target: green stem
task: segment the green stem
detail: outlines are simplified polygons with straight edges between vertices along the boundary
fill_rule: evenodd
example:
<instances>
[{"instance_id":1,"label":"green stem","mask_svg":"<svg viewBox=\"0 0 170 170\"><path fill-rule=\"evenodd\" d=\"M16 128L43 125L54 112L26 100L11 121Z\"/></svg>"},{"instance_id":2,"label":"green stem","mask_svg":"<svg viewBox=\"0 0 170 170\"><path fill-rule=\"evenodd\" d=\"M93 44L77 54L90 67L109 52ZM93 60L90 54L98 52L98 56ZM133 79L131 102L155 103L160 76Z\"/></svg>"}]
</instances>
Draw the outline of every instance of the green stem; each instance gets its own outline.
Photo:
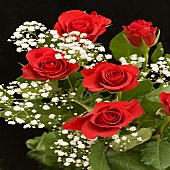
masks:
<instances>
[{"instance_id":1,"label":"green stem","mask_svg":"<svg viewBox=\"0 0 170 170\"><path fill-rule=\"evenodd\" d=\"M116 96L117 101L121 101L122 93L123 92L118 92L117 91Z\"/></svg>"},{"instance_id":2,"label":"green stem","mask_svg":"<svg viewBox=\"0 0 170 170\"><path fill-rule=\"evenodd\" d=\"M74 89L69 78L69 75L67 78L69 84L72 91L74 92Z\"/></svg>"},{"instance_id":3,"label":"green stem","mask_svg":"<svg viewBox=\"0 0 170 170\"><path fill-rule=\"evenodd\" d=\"M158 133L162 134L162 133L164 129L170 122L170 116L168 116L161 125L157 131Z\"/></svg>"},{"instance_id":4,"label":"green stem","mask_svg":"<svg viewBox=\"0 0 170 170\"><path fill-rule=\"evenodd\" d=\"M149 56L148 51L143 54L143 55L145 59L145 61L143 65L143 71L146 72L148 62Z\"/></svg>"},{"instance_id":5,"label":"green stem","mask_svg":"<svg viewBox=\"0 0 170 170\"><path fill-rule=\"evenodd\" d=\"M82 106L83 107L89 112L93 110L93 108L86 105L82 103L77 100L73 100L76 101L74 102Z\"/></svg>"}]
</instances>

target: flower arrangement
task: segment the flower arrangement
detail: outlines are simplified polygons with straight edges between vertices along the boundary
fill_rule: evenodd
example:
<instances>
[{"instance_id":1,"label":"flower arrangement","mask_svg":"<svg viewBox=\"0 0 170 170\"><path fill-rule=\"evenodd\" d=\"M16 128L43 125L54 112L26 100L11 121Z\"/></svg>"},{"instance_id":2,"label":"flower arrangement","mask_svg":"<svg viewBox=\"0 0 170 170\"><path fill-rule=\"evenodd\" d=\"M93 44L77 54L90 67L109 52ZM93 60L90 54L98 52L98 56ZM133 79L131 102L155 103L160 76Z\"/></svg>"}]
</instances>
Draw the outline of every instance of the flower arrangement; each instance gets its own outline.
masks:
<instances>
[{"instance_id":1,"label":"flower arrangement","mask_svg":"<svg viewBox=\"0 0 170 170\"><path fill-rule=\"evenodd\" d=\"M160 32L158 28L152 26L152 22L148 22L144 20L138 20L134 21L127 26L122 26L123 31L113 37L110 43L110 49L113 55L105 53L105 49L100 43L96 43L97 38L106 31L106 27L110 26L111 20L94 12L90 14L77 10L71 10L61 14L58 19L52 30L47 29L44 25L35 21L25 22L20 26L16 30L8 41L14 43L17 47L17 52L23 52L29 63L25 65L21 64L23 75L14 81L10 82L8 86L0 85L0 116L4 118L8 124L14 125L15 123L23 124L23 128L44 128L48 130L42 135L29 140L25 143L29 149L28 155L38 160L51 169L78 170L84 169L91 170L139 170L168 170L170 163L169 159L170 151L170 86L169 82L170 74L170 54L164 54L163 46L161 42L158 43ZM150 50L151 46L153 49L152 53Z\"/></svg>"}]
</instances>

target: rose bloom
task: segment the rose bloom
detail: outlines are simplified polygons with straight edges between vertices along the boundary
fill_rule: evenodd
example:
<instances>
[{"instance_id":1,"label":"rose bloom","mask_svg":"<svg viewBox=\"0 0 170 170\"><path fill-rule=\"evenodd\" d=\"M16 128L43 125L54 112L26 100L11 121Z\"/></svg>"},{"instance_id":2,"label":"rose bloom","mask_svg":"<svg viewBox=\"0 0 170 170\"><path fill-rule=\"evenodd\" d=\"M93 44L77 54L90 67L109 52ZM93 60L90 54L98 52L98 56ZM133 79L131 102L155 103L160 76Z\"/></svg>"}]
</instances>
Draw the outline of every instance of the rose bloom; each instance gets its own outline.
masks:
<instances>
[{"instance_id":1,"label":"rose bloom","mask_svg":"<svg viewBox=\"0 0 170 170\"><path fill-rule=\"evenodd\" d=\"M163 92L159 95L160 97L160 102L162 105L162 107L165 113L169 116L170 116L170 93L167 93Z\"/></svg>"},{"instance_id":2,"label":"rose bloom","mask_svg":"<svg viewBox=\"0 0 170 170\"><path fill-rule=\"evenodd\" d=\"M103 34L106 30L106 26L110 24L111 22L111 20L102 16L103 15L96 15L98 14L94 11L90 14L88 14L85 12L78 10L71 10L63 13L59 16L58 21L55 25L53 29L58 31L58 34L61 35L64 33L68 33L73 31L77 31L81 33L85 33L87 34L86 38L94 42L98 37L99 35Z\"/></svg>"},{"instance_id":3,"label":"rose bloom","mask_svg":"<svg viewBox=\"0 0 170 170\"><path fill-rule=\"evenodd\" d=\"M135 20L137 21L133 21L129 26L123 26L123 28L125 32L125 34L127 38L133 46L137 47L141 47L140 46L142 42L142 38L143 39L146 45L150 47L151 46L153 46L155 42L156 36L157 27L152 27L152 22L147 22L144 20Z\"/></svg>"},{"instance_id":4,"label":"rose bloom","mask_svg":"<svg viewBox=\"0 0 170 170\"><path fill-rule=\"evenodd\" d=\"M100 62L102 63L98 63L91 69L85 69L81 71L81 73L84 77L84 79L82 83L84 87L88 88L90 91L95 92L99 92L103 90L104 89L111 91L121 91L121 92L130 90L136 87L138 84L137 78L138 78L139 69L135 66L128 64L130 65L116 65L111 63L105 62Z\"/></svg>"},{"instance_id":5,"label":"rose bloom","mask_svg":"<svg viewBox=\"0 0 170 170\"><path fill-rule=\"evenodd\" d=\"M34 49L29 51L26 55L26 57L29 63L25 66L23 68L23 73L22 77L26 79L35 80L58 80L66 77L73 72L79 69L79 65L77 63L75 64L68 63L66 59L57 59L55 58L55 54L62 54L60 55L64 56L63 54L54 50L50 48L47 48L43 47L45 48Z\"/></svg>"},{"instance_id":6,"label":"rose bloom","mask_svg":"<svg viewBox=\"0 0 170 170\"><path fill-rule=\"evenodd\" d=\"M98 136L103 137L108 137L112 136L118 132L120 128L127 126L127 125L135 119L139 117L143 114L143 110L141 106L139 105L139 101L135 100L130 101L132 102L121 101L117 102L102 102L98 103L94 106L94 110L81 117L75 117L71 120L67 122L62 126L64 129L73 130L78 130L82 132L84 136L85 136L90 139L93 139Z\"/></svg>"}]
</instances>

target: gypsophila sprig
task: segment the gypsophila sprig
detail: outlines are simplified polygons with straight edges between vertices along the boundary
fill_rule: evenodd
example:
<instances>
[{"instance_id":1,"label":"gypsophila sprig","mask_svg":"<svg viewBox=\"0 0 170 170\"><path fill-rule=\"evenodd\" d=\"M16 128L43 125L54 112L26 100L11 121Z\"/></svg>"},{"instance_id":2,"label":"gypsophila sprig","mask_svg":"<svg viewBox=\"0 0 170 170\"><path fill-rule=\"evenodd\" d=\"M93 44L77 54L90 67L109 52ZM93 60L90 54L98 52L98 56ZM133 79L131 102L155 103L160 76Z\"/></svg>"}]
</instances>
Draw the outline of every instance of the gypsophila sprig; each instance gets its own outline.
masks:
<instances>
[{"instance_id":1,"label":"gypsophila sprig","mask_svg":"<svg viewBox=\"0 0 170 170\"><path fill-rule=\"evenodd\" d=\"M134 21L128 26L123 26L123 31L112 38L109 48L113 54L105 54L105 48L102 44L96 42L97 38L106 31L106 27L110 26L111 20L98 14L94 10L91 14L78 10L70 10L61 14L53 29L48 29L42 24L35 21L25 22L20 26L16 30L8 41L13 42L16 46L16 52L23 52L28 62L25 66L21 64L23 74L18 78L7 85L0 85L0 116L4 118L9 125L22 124L24 129L31 128L42 128L46 131L41 136L27 140L26 144L29 149L28 155L40 161L50 169L73 170L109 170L113 169L118 170L154 169L165 170L170 167L169 157L170 153L170 86L169 82L170 78L170 54L165 54L162 43L158 43L160 32L158 28L152 26L152 22L148 22L144 20L138 20ZM156 45L153 52L149 49ZM117 62L113 63L113 57Z\"/></svg>"}]
</instances>

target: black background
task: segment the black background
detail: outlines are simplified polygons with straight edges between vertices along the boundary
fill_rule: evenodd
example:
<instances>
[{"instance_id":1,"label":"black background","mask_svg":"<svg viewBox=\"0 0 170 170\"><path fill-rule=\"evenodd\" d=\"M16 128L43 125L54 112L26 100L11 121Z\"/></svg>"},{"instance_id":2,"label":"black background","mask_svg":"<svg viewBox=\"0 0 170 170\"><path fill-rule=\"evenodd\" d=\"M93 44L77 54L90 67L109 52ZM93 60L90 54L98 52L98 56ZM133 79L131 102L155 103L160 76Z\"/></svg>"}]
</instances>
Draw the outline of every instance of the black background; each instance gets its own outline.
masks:
<instances>
[{"instance_id":1,"label":"black background","mask_svg":"<svg viewBox=\"0 0 170 170\"><path fill-rule=\"evenodd\" d=\"M0 84L4 83L6 84L22 74L20 65L16 62L25 62L24 53L19 54L15 51L15 47L12 43L8 43L7 40L19 25L26 21L31 21L35 20L46 25L46 27L52 29L58 17L62 12L73 9L86 10L89 14L94 10L100 14L111 19L112 21L112 26L107 29L107 32L100 37L96 42L102 42L107 49L107 52L111 53L108 49L109 42L112 38L114 36L122 30L122 25L127 25L134 20L139 19L144 19L148 21L152 21L154 26L157 26L161 31L161 35L160 40L164 45L166 53L170 53L170 20L169 16L170 10L170 0L150 0L146 1L134 0L67 0L0 0ZM12 126L7 124L4 119L0 119L0 170L42 170L41 166L35 161L27 157L26 153L28 150L25 145L26 140L42 134L46 130L34 129L27 129L25 130L19 125Z\"/></svg>"}]
</instances>

